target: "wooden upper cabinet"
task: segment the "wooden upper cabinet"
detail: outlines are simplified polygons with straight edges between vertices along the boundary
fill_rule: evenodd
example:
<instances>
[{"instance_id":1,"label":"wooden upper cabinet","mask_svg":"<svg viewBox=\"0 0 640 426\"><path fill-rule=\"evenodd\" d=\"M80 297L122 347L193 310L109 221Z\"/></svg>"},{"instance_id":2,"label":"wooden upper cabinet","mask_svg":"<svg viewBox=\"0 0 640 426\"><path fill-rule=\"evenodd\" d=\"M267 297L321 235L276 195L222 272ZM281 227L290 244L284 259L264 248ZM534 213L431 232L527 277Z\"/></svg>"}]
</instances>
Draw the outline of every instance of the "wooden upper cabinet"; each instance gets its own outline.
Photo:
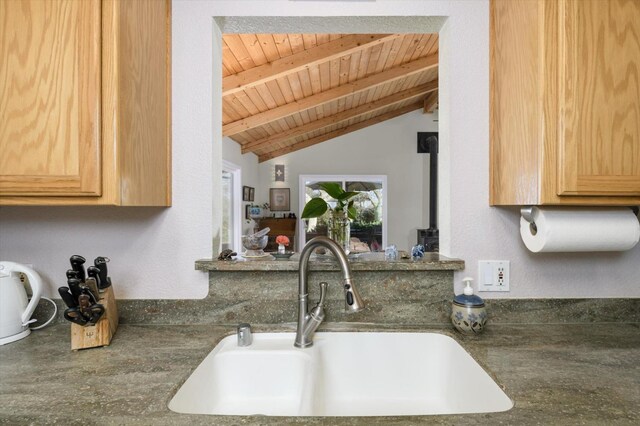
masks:
<instances>
[{"instance_id":1,"label":"wooden upper cabinet","mask_svg":"<svg viewBox=\"0 0 640 426\"><path fill-rule=\"evenodd\" d=\"M640 2L633 0L492 0L490 5L491 69L490 113L491 139L491 205L640 205L640 36Z\"/></svg>"},{"instance_id":2,"label":"wooden upper cabinet","mask_svg":"<svg viewBox=\"0 0 640 426\"><path fill-rule=\"evenodd\" d=\"M640 1L565 0L561 2L560 17L560 72L559 81L563 82L560 94L561 131L559 137L560 149L559 176L559 195L600 195L605 194L640 195Z\"/></svg>"},{"instance_id":3,"label":"wooden upper cabinet","mask_svg":"<svg viewBox=\"0 0 640 426\"><path fill-rule=\"evenodd\" d=\"M0 2L0 204L61 205L127 205L168 206L171 202L171 122L170 0L16 0Z\"/></svg>"},{"instance_id":4,"label":"wooden upper cabinet","mask_svg":"<svg viewBox=\"0 0 640 426\"><path fill-rule=\"evenodd\" d=\"M101 195L100 154L100 65L101 10L99 1L36 1L4 1L0 3L0 115L0 188L1 194L57 195Z\"/></svg>"}]
</instances>

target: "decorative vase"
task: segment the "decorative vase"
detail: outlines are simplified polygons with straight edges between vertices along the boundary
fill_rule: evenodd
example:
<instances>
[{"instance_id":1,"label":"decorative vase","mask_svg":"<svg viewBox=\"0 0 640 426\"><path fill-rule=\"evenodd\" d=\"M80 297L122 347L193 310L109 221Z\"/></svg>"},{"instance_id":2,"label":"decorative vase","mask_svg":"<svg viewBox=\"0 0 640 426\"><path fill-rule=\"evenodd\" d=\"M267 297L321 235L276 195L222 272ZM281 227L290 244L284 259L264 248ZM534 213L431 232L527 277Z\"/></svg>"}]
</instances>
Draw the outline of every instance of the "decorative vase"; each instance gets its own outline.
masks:
<instances>
[{"instance_id":1,"label":"decorative vase","mask_svg":"<svg viewBox=\"0 0 640 426\"><path fill-rule=\"evenodd\" d=\"M279 244L278 247L278 253L281 254L285 254L286 250L286 249L284 244Z\"/></svg>"},{"instance_id":2,"label":"decorative vase","mask_svg":"<svg viewBox=\"0 0 640 426\"><path fill-rule=\"evenodd\" d=\"M347 255L350 251L350 223L346 211L331 211L329 215L327 230L327 236L338 244Z\"/></svg>"},{"instance_id":3,"label":"decorative vase","mask_svg":"<svg viewBox=\"0 0 640 426\"><path fill-rule=\"evenodd\" d=\"M462 294L455 296L452 305L452 310L451 319L454 326L457 330L464 334L478 334L482 333L487 322L487 313L484 301L478 296L473 294L473 289L471 285L472 278L464 278L463 281L466 285Z\"/></svg>"},{"instance_id":4,"label":"decorative vase","mask_svg":"<svg viewBox=\"0 0 640 426\"><path fill-rule=\"evenodd\" d=\"M250 218L254 219L258 219L262 217L262 210L261 208L257 206L251 205L249 208L249 214Z\"/></svg>"}]
</instances>

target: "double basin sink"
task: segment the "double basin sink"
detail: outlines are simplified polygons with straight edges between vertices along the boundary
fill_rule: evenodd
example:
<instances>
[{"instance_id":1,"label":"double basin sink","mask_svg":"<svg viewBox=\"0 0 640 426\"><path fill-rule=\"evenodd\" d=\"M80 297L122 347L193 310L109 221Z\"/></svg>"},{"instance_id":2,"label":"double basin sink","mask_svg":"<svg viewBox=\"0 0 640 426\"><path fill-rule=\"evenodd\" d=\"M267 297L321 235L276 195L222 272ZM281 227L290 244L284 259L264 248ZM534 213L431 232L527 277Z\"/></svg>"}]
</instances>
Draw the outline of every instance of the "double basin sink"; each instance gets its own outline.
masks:
<instances>
[{"instance_id":1,"label":"double basin sink","mask_svg":"<svg viewBox=\"0 0 640 426\"><path fill-rule=\"evenodd\" d=\"M193 414L290 416L390 416L483 413L505 411L512 408L513 403L502 390L472 357L451 337L436 333L327 332L315 334L313 347L303 349L293 348L294 333L254 333L252 346L238 347L235 335L224 338L196 369L169 403L169 408L175 412Z\"/></svg>"}]
</instances>

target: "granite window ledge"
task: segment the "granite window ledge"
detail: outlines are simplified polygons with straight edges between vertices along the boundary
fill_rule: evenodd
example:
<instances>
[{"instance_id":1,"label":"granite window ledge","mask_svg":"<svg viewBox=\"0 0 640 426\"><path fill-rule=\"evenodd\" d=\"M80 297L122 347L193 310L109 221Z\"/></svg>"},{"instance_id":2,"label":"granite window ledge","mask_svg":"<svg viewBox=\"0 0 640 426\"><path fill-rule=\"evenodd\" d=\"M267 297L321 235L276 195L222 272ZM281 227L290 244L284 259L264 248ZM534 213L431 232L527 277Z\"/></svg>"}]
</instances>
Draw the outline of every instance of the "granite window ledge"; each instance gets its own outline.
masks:
<instances>
[{"instance_id":1,"label":"granite window ledge","mask_svg":"<svg viewBox=\"0 0 640 426\"><path fill-rule=\"evenodd\" d=\"M368 253L363 255L350 255L349 260L352 271L455 271L464 269L465 264L463 260L443 256L437 253L426 253L424 258L415 261L407 259L393 261L385 260L383 253ZM299 261L299 254L295 253L289 260L276 260L272 257L267 257L263 259L245 259L240 256L231 261L219 261L215 259L200 259L195 262L195 270L207 271L298 271ZM330 256L326 255L322 256L312 255L309 266L311 271L338 271L339 267L336 261Z\"/></svg>"}]
</instances>

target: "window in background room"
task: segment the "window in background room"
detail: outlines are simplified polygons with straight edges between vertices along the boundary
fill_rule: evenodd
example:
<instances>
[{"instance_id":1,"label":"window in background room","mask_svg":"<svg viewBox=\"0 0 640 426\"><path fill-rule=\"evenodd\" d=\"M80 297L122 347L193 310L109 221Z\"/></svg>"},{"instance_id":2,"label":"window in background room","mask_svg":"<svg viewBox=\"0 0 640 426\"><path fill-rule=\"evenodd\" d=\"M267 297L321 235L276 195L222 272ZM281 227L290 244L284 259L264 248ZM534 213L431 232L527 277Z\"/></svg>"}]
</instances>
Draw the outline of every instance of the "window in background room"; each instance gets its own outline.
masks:
<instances>
[{"instance_id":1,"label":"window in background room","mask_svg":"<svg viewBox=\"0 0 640 426\"><path fill-rule=\"evenodd\" d=\"M242 249L240 243L241 237L242 211L241 180L241 171L240 167L223 160L222 181L222 249L231 249L238 252Z\"/></svg>"},{"instance_id":2,"label":"window in background room","mask_svg":"<svg viewBox=\"0 0 640 426\"><path fill-rule=\"evenodd\" d=\"M358 175L300 175L300 187L305 189L299 193L300 211L302 211L305 204L313 198L322 197L331 207L335 201L318 187L321 182L339 182L346 191L356 191L361 193L354 198L354 206L357 212L356 219L351 222L351 239L356 238L372 251L381 250L386 246L386 193L387 179L385 175L362 176ZM301 247L314 236L325 235L328 212L323 216L305 221L301 220L300 227Z\"/></svg>"}]
</instances>

